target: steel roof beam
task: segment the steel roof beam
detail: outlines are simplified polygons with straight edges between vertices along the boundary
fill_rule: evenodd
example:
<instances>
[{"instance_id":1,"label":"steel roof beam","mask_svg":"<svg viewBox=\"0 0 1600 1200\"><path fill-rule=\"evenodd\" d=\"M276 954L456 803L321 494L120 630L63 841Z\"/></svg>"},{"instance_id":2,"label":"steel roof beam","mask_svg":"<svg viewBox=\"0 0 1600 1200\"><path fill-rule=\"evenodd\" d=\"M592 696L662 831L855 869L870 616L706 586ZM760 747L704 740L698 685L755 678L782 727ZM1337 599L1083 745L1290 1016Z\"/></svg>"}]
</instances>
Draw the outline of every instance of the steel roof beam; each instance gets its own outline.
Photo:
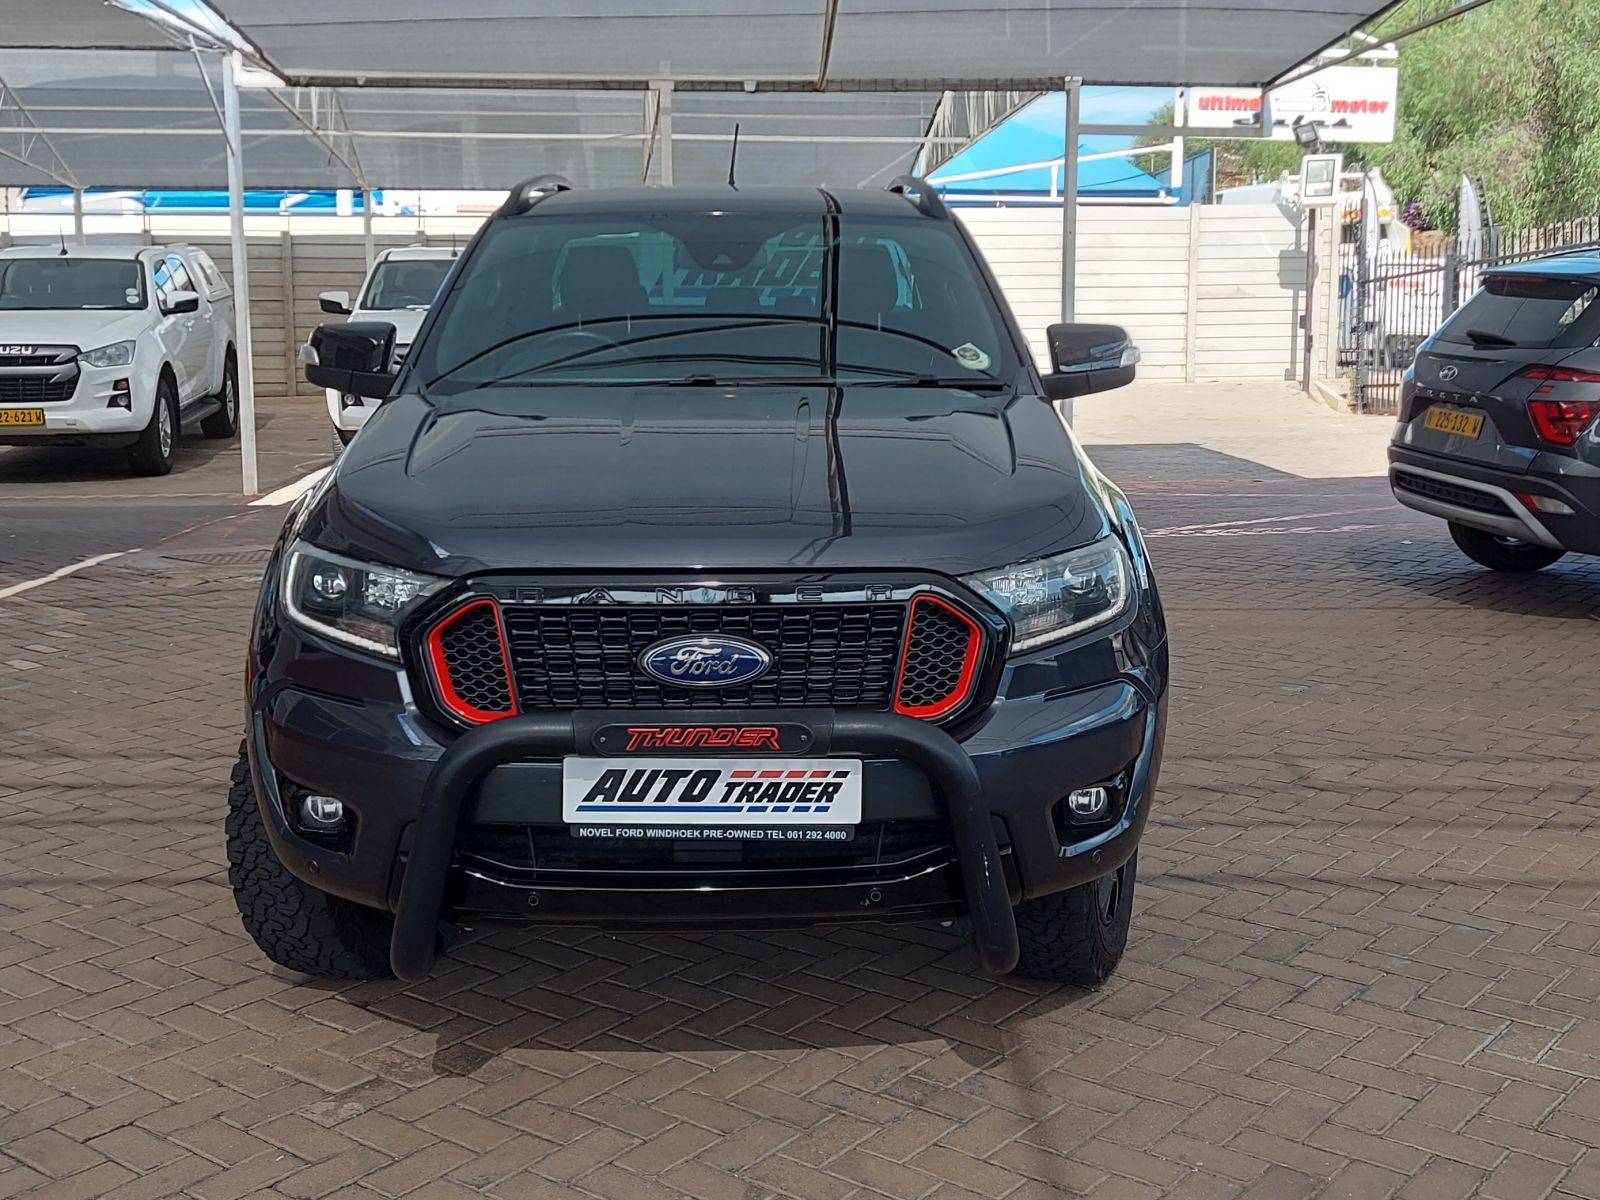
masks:
<instances>
[{"instance_id":1,"label":"steel roof beam","mask_svg":"<svg viewBox=\"0 0 1600 1200\"><path fill-rule=\"evenodd\" d=\"M0 78L0 116L4 116L8 103L23 123L10 129L23 137L22 155L0 150L0 156L39 171L47 176L76 190L80 190L82 186L68 164L15 91L4 80ZM54 164L54 168L42 166L30 158L35 142L46 147Z\"/></svg>"}]
</instances>

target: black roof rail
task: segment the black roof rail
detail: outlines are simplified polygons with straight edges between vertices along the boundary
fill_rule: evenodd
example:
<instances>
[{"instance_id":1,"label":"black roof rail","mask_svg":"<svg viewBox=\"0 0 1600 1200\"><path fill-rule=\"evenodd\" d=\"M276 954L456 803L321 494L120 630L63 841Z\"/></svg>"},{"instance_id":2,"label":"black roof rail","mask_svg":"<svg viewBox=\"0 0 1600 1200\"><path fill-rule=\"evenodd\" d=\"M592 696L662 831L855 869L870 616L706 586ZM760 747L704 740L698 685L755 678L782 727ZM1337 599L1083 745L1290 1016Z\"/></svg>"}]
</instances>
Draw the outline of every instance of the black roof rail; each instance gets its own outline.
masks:
<instances>
[{"instance_id":1,"label":"black roof rail","mask_svg":"<svg viewBox=\"0 0 1600 1200\"><path fill-rule=\"evenodd\" d=\"M888 186L886 190L912 199L919 211L928 216L945 220L950 219L950 212L933 184L924 178L906 174L895 178Z\"/></svg>"},{"instance_id":2,"label":"black roof rail","mask_svg":"<svg viewBox=\"0 0 1600 1200\"><path fill-rule=\"evenodd\" d=\"M572 182L561 175L546 173L525 180L512 187L499 210L499 215L514 215L526 212L541 200L554 193L573 190Z\"/></svg>"}]
</instances>

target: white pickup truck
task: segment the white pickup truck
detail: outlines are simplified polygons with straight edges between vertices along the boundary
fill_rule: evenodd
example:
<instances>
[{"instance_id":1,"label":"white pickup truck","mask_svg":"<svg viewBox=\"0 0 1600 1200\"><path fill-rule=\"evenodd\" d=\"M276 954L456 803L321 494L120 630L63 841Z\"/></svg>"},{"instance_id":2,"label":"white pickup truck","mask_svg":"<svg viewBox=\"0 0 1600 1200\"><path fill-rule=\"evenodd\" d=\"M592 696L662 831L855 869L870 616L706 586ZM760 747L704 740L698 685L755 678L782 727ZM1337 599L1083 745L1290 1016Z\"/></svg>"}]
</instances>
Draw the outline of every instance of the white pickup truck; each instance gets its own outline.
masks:
<instances>
[{"instance_id":1,"label":"white pickup truck","mask_svg":"<svg viewBox=\"0 0 1600 1200\"><path fill-rule=\"evenodd\" d=\"M319 295L320 309L327 314L344 315L355 321L379 320L396 327L395 363L403 361L434 298L460 251L454 248L418 246L389 248L378 256L353 305L348 291L325 291ZM376 407L377 402L326 389L328 411L340 441L347 445Z\"/></svg>"},{"instance_id":2,"label":"white pickup truck","mask_svg":"<svg viewBox=\"0 0 1600 1200\"><path fill-rule=\"evenodd\" d=\"M0 445L70 445L126 448L131 471L144 475L163 475L171 471L182 426L196 422L208 438L232 438L237 431L238 395L232 292L208 254L191 246L104 245L38 245L0 250Z\"/></svg>"}]
</instances>

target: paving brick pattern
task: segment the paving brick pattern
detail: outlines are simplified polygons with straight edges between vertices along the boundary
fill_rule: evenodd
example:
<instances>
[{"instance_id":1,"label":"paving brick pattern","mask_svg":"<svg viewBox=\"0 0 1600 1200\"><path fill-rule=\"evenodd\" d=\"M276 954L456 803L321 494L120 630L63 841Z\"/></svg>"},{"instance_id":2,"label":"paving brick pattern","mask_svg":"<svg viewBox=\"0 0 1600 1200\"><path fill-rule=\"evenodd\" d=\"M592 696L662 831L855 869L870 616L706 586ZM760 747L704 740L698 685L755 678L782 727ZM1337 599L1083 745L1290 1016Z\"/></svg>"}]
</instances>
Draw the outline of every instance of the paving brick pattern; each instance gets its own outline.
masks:
<instances>
[{"instance_id":1,"label":"paving brick pattern","mask_svg":"<svg viewBox=\"0 0 1600 1200\"><path fill-rule=\"evenodd\" d=\"M1600 1198L1600 799L1593 789L1600 724L1600 674L1593 669L1600 568L1565 564L1535 579L1490 577L1460 560L1437 525L1390 508L1381 481L1250 480L1197 452L1148 448L1096 454L1132 483L1170 606L1177 678L1163 789L1142 856L1135 929L1120 973L1097 994L978 977L958 940L922 929L692 937L498 932L463 944L424 986L312 984L266 964L240 931L226 887L220 813L239 728L239 661L255 581L231 567L99 567L0 606L0 1197L593 1198L604 1200L1223 1198Z\"/></svg>"}]
</instances>

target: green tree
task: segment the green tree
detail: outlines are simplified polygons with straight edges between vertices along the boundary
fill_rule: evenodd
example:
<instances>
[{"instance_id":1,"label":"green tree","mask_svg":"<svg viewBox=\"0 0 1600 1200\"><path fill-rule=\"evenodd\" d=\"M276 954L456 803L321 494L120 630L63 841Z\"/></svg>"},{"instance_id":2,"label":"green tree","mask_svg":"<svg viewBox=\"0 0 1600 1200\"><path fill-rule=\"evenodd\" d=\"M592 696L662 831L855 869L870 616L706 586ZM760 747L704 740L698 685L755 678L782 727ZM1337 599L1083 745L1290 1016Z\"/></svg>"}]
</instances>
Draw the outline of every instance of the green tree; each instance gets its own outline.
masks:
<instances>
[{"instance_id":1,"label":"green tree","mask_svg":"<svg viewBox=\"0 0 1600 1200\"><path fill-rule=\"evenodd\" d=\"M1226 139L1186 138L1184 151L1186 159L1211 148L1215 152L1216 174L1219 187L1277 180L1284 171L1296 170L1302 153L1294 143L1259 139ZM1170 156L1164 152L1138 156L1133 159L1136 166L1147 173L1164 175L1170 166ZM1153 113L1150 120L1153 125L1171 125L1174 119L1174 106L1170 102ZM1151 133L1135 138L1135 146L1161 145L1171 140L1167 134Z\"/></svg>"},{"instance_id":2,"label":"green tree","mask_svg":"<svg viewBox=\"0 0 1600 1200\"><path fill-rule=\"evenodd\" d=\"M1392 145L1340 146L1348 163L1380 166L1401 207L1418 201L1430 227L1454 229L1458 186L1463 173L1483 181L1496 223L1522 227L1600 213L1600 88L1594 69L1600 46L1600 4L1593 0L1497 0L1400 42L1397 135ZM1292 142L1188 139L1185 151L1191 154L1209 146L1217 149L1219 182L1248 182L1274 179L1297 164L1300 152ZM1416 18L1413 6L1404 5L1389 16L1386 27L1394 30ZM1165 137L1147 134L1138 144L1159 144ZM1152 121L1171 122L1170 105Z\"/></svg>"}]
</instances>

